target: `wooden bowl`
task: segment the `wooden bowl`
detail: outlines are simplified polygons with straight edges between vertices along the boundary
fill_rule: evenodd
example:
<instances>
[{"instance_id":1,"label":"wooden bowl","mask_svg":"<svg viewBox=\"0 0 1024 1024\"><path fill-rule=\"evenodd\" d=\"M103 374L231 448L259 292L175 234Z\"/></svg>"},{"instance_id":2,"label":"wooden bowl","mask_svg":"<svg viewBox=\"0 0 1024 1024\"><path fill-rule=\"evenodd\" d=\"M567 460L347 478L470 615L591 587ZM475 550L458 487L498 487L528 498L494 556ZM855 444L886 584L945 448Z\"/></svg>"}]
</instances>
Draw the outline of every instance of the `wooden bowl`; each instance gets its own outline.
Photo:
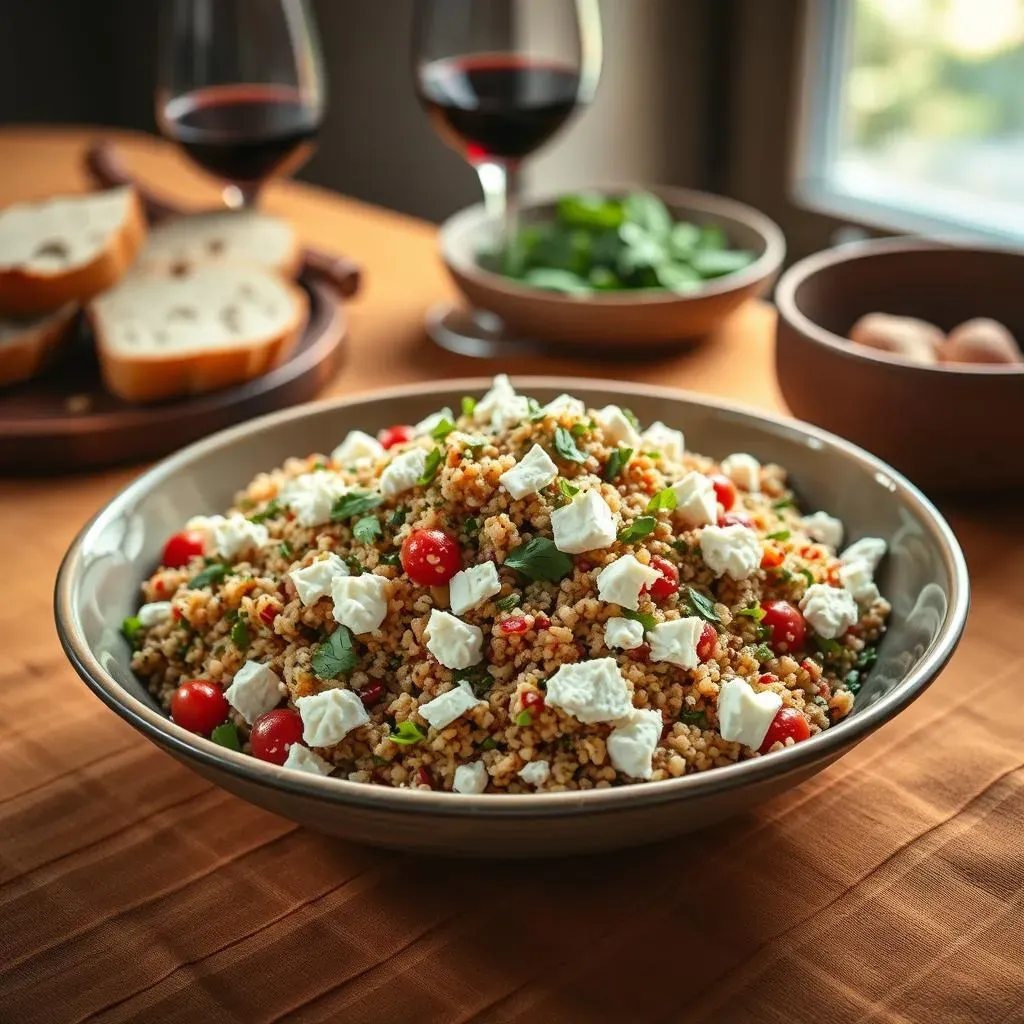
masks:
<instances>
[{"instance_id":1,"label":"wooden bowl","mask_svg":"<svg viewBox=\"0 0 1024 1024\"><path fill-rule=\"evenodd\" d=\"M657 195L665 202L674 218L702 225L717 224L723 228L731 246L755 252L757 260L742 270L709 282L698 291L684 296L668 291L615 292L576 297L542 290L479 268L476 253L493 237L494 225L481 204L456 213L440 227L441 255L451 276L472 307L496 313L516 335L538 341L602 347L671 346L706 335L746 299L763 295L773 283L785 256L785 240L779 227L766 216L739 202L702 192L657 186L618 186L598 190L613 196L641 189ZM527 202L521 214L523 224L553 219L555 199Z\"/></svg>"},{"instance_id":2,"label":"wooden bowl","mask_svg":"<svg viewBox=\"0 0 1024 1024\"><path fill-rule=\"evenodd\" d=\"M774 294L779 311L776 351L777 380L787 403L796 416L850 439L895 466L921 487L934 492L996 492L1020 489L1024 484L1024 366L983 364L914 364L888 353L851 344L846 336L859 316L875 311L927 319L946 331L973 317L990 317L1004 323L1021 343L1024 339L1024 304L1021 300L1021 283L1024 279L1024 253L997 248L961 248L930 240L888 239L857 243L819 253L798 262L783 275Z\"/></svg>"}]
</instances>

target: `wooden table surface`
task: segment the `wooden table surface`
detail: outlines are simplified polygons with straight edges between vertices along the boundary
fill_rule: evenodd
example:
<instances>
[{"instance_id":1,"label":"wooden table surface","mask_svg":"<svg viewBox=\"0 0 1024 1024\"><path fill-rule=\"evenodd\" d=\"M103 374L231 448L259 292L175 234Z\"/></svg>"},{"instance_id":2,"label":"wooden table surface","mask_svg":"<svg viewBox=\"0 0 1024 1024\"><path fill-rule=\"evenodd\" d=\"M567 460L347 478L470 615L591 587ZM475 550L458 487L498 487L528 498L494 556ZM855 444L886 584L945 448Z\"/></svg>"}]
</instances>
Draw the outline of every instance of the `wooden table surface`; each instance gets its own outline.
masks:
<instances>
[{"instance_id":1,"label":"wooden table surface","mask_svg":"<svg viewBox=\"0 0 1024 1024\"><path fill-rule=\"evenodd\" d=\"M51 588L61 555L85 519L138 473L138 467L89 476L0 483L0 524L8 589L0 618L0 1023L86 1021L417 1021L985 1022L1024 1022L1024 666L1019 637L1024 588L1024 543L1012 504L949 511L972 570L973 608L965 640L947 671L919 702L811 782L748 817L672 843L611 856L535 864L448 862L356 847L309 832L223 794L151 746L88 693L64 659L52 627ZM773 311L760 303L741 309L716 336L684 355L606 362L530 357L488 364L438 352L420 327L428 305L451 294L429 225L301 185L271 187L266 206L292 219L305 241L358 258L365 268L366 289L353 307L348 359L328 393L341 394L407 381L507 371L557 373L668 383L769 408L781 408L772 368ZM90 132L0 131L0 202L86 186L77 161ZM210 205L216 192L158 141L124 137L133 169L183 200Z\"/></svg>"}]
</instances>

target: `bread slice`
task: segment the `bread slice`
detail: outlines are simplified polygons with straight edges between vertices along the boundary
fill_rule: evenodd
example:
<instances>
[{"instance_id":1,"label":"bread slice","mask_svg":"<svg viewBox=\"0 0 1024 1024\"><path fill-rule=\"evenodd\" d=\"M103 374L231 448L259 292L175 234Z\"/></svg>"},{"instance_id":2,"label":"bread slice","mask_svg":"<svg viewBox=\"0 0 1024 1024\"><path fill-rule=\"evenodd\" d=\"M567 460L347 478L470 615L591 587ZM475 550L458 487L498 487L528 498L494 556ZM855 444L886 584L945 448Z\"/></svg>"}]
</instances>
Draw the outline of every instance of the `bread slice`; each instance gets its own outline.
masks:
<instances>
[{"instance_id":1,"label":"bread slice","mask_svg":"<svg viewBox=\"0 0 1024 1024\"><path fill-rule=\"evenodd\" d=\"M70 331L78 311L77 305L70 303L54 313L32 319L0 319L0 386L22 382L37 375L48 366L61 343Z\"/></svg>"},{"instance_id":2,"label":"bread slice","mask_svg":"<svg viewBox=\"0 0 1024 1024\"><path fill-rule=\"evenodd\" d=\"M140 257L140 265L148 267L175 267L204 262L228 262L264 266L290 278L297 277L302 261L302 252L293 228L284 220L256 211L231 211L226 210L180 216L163 222L152 229Z\"/></svg>"},{"instance_id":3,"label":"bread slice","mask_svg":"<svg viewBox=\"0 0 1024 1024\"><path fill-rule=\"evenodd\" d=\"M110 392L130 402L147 402L205 392L246 381L264 373L287 358L302 333L308 316L308 297L302 289L266 268L209 262L174 272L155 270L133 272L114 289L98 297L86 308L95 336L103 381Z\"/></svg>"},{"instance_id":4,"label":"bread slice","mask_svg":"<svg viewBox=\"0 0 1024 1024\"><path fill-rule=\"evenodd\" d=\"M57 310L71 302L83 302L116 284L132 264L147 232L142 207L133 188L124 187L102 192L55 198L33 203L19 203L0 211L0 312L15 316L30 316Z\"/></svg>"}]
</instances>

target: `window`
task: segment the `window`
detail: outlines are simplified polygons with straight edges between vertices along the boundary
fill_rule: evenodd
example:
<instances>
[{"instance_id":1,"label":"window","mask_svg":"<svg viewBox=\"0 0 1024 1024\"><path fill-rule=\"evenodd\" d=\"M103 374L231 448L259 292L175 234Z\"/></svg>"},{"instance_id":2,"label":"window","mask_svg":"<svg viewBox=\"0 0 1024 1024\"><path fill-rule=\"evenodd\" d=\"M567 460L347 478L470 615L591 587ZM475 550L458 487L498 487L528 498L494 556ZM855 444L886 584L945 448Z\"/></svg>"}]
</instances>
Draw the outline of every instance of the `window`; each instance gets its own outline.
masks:
<instances>
[{"instance_id":1,"label":"window","mask_svg":"<svg viewBox=\"0 0 1024 1024\"><path fill-rule=\"evenodd\" d=\"M795 185L797 201L834 216L890 229L968 234L1004 241L1024 242L1024 0L809 0L801 135Z\"/></svg>"}]
</instances>

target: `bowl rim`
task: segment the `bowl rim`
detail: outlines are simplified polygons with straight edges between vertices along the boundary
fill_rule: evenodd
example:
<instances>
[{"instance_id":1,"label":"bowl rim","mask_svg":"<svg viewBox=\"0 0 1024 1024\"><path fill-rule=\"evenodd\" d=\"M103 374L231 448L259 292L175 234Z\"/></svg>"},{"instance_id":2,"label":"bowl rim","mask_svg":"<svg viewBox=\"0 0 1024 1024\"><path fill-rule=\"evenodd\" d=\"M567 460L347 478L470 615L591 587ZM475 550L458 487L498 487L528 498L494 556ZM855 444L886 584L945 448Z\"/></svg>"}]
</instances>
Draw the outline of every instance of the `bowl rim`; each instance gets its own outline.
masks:
<instances>
[{"instance_id":1,"label":"bowl rim","mask_svg":"<svg viewBox=\"0 0 1024 1024\"><path fill-rule=\"evenodd\" d=\"M814 439L856 463L901 495L908 506L938 543L951 588L949 606L941 628L915 668L886 695L810 740L774 754L676 778L604 789L541 793L474 795L384 787L291 771L242 753L229 750L183 729L126 690L108 674L86 642L72 603L72 589L83 562L83 542L91 532L158 483L214 451L225 449L244 437L275 429L283 424L335 410L386 399L418 398L444 391L478 392L489 386L488 378L466 378L372 390L278 411L213 434L158 462L108 501L75 536L59 568L54 591L54 612L58 636L65 653L82 680L107 706L153 742L181 758L231 775L245 783L339 806L357 806L368 812L397 812L465 818L530 818L578 813L599 814L708 796L803 770L813 762L832 759L903 710L926 689L949 660L964 630L970 601L967 563L951 528L932 503L910 481L867 452L834 435L804 423L678 389L597 379L519 376L514 383L522 389L605 390L624 396L647 396L685 402Z\"/></svg>"},{"instance_id":2,"label":"bowl rim","mask_svg":"<svg viewBox=\"0 0 1024 1024\"><path fill-rule=\"evenodd\" d=\"M953 239L896 237L855 241L817 252L798 261L784 271L775 287L774 300L780 319L810 340L850 360L884 365L906 372L920 372L953 376L993 377L1024 376L1024 364L965 363L961 364L926 364L913 362L894 354L851 343L849 339L828 330L809 318L800 308L796 299L797 289L814 275L840 264L868 259L881 255L894 255L932 251L956 250L1024 257L1024 250L1011 244L966 245Z\"/></svg>"},{"instance_id":3,"label":"bowl rim","mask_svg":"<svg viewBox=\"0 0 1024 1024\"><path fill-rule=\"evenodd\" d=\"M759 234L765 246L764 252L752 263L743 269L708 282L692 293L678 294L663 288L616 292L597 292L583 296L565 295L524 284L483 268L452 245L453 236L468 232L475 234L491 220L483 203L474 204L455 213L440 225L438 235L442 258L451 273L467 278L494 291L521 298L532 298L544 303L587 305L616 308L641 306L654 307L670 306L733 293L760 284L778 271L785 259L786 245L782 229L764 213L735 199L704 191L654 184L615 183L580 189L576 192L590 191L613 195L643 190L662 198L673 212L678 208L719 216L741 224ZM566 188L555 192L531 196L520 202L520 213L535 211L553 204L567 193Z\"/></svg>"}]
</instances>

